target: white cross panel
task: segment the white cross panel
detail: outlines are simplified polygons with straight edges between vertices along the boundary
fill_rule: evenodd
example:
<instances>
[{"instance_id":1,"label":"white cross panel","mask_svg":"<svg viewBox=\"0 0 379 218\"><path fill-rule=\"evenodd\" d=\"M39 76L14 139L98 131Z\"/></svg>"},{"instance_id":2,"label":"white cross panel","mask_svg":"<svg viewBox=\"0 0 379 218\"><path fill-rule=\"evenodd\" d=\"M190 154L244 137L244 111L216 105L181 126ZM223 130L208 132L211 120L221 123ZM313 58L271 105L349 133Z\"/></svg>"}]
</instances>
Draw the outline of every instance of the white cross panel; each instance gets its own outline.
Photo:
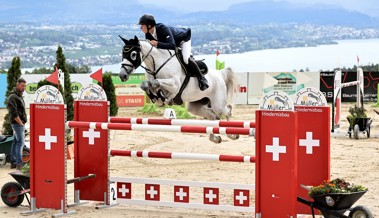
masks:
<instances>
[{"instance_id":1,"label":"white cross panel","mask_svg":"<svg viewBox=\"0 0 379 218\"><path fill-rule=\"evenodd\" d=\"M185 193L183 188L179 188L179 191L174 194L178 197L179 197L180 201L183 201L184 197L187 197L187 193L186 191Z\"/></svg>"},{"instance_id":2,"label":"white cross panel","mask_svg":"<svg viewBox=\"0 0 379 218\"><path fill-rule=\"evenodd\" d=\"M158 194L158 190L157 192L154 188L154 186L150 186L150 189L146 191L149 196L150 194L150 199L154 199L154 196Z\"/></svg>"},{"instance_id":3,"label":"white cross panel","mask_svg":"<svg viewBox=\"0 0 379 218\"><path fill-rule=\"evenodd\" d=\"M236 200L238 200L240 205L242 205L243 204L246 199L247 201L247 196L244 195L243 192L239 192L239 195L236 196Z\"/></svg>"},{"instance_id":4,"label":"white cross panel","mask_svg":"<svg viewBox=\"0 0 379 218\"><path fill-rule=\"evenodd\" d=\"M45 143L45 150L51 150L51 143L57 143L57 136L52 136L51 133L51 129L49 128L45 128L45 135L40 135L39 138L39 142L41 142Z\"/></svg>"},{"instance_id":5,"label":"white cross panel","mask_svg":"<svg viewBox=\"0 0 379 218\"><path fill-rule=\"evenodd\" d=\"M206 194L205 197L210 200L208 201L212 203L214 198L215 200L217 197L217 195L215 194L213 194L213 190L209 190L209 193Z\"/></svg>"},{"instance_id":6,"label":"white cross panel","mask_svg":"<svg viewBox=\"0 0 379 218\"><path fill-rule=\"evenodd\" d=\"M277 137L273 137L273 145L266 145L266 152L268 153L272 153L273 155L273 161L279 161L279 154L282 153L286 153L286 146L279 145L279 138Z\"/></svg>"},{"instance_id":7,"label":"white cross panel","mask_svg":"<svg viewBox=\"0 0 379 218\"><path fill-rule=\"evenodd\" d=\"M90 139L89 140L89 145L94 145L95 138L100 138L100 132L98 131L93 130L95 129L90 129L87 131L83 131L83 137Z\"/></svg>"},{"instance_id":8,"label":"white cross panel","mask_svg":"<svg viewBox=\"0 0 379 218\"><path fill-rule=\"evenodd\" d=\"M299 139L299 146L305 146L306 148L306 154L313 154L313 147L319 147L320 145L320 140L313 140L313 132L306 132L306 139Z\"/></svg>"},{"instance_id":9,"label":"white cross panel","mask_svg":"<svg viewBox=\"0 0 379 218\"><path fill-rule=\"evenodd\" d=\"M127 193L131 192L130 191L127 187L126 189L126 185L124 184L123 183L121 189L120 187L118 191L121 193L122 193L122 197L125 197Z\"/></svg>"}]
</instances>

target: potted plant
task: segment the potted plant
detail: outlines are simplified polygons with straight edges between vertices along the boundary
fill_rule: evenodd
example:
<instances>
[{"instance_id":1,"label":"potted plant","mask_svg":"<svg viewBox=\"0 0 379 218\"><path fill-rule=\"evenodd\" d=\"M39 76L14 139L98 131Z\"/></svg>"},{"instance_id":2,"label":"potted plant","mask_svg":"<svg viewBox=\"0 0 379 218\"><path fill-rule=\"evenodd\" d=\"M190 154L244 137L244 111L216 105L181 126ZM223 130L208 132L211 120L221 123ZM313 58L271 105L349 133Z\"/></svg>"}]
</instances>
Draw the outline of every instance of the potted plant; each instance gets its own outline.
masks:
<instances>
[{"instance_id":1,"label":"potted plant","mask_svg":"<svg viewBox=\"0 0 379 218\"><path fill-rule=\"evenodd\" d=\"M341 210L348 209L362 196L366 193L368 189L361 185L357 185L351 184L343 179L337 178L337 179L325 181L318 186L311 187L308 193L310 197L314 199L314 201L323 206L329 209L337 210Z\"/></svg>"},{"instance_id":2,"label":"potted plant","mask_svg":"<svg viewBox=\"0 0 379 218\"><path fill-rule=\"evenodd\" d=\"M366 110L363 106L359 107L356 104L354 107L350 107L349 109L349 113L350 113L347 117L347 119L349 123L349 129L348 133L350 138L352 133L354 134L354 138L357 139L359 138L358 135L359 132L367 133L367 136L369 139L370 135L370 126L372 121L371 121L369 117L367 117Z\"/></svg>"}]
</instances>

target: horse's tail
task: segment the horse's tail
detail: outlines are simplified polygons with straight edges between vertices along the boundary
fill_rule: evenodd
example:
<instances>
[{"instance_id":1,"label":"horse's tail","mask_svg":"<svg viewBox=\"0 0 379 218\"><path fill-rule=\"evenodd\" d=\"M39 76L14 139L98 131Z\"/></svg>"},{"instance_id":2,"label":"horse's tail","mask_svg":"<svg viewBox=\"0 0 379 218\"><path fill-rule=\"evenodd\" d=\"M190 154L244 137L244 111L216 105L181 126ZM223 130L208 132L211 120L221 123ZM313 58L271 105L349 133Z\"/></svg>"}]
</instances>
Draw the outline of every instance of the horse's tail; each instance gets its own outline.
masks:
<instances>
[{"instance_id":1,"label":"horse's tail","mask_svg":"<svg viewBox=\"0 0 379 218\"><path fill-rule=\"evenodd\" d=\"M232 103L234 94L237 90L238 84L235 74L231 67L224 68L221 72L222 75L224 80L227 87L227 91L228 101L230 103Z\"/></svg>"}]
</instances>

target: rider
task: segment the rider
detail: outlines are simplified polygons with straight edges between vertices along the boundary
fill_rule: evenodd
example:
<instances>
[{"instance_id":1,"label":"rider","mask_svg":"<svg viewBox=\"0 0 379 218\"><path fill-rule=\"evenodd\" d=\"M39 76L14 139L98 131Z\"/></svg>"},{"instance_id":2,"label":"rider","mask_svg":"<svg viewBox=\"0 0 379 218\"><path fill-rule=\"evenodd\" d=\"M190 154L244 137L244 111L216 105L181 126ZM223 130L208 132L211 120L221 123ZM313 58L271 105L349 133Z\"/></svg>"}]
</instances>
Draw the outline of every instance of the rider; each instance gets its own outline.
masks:
<instances>
[{"instance_id":1,"label":"rider","mask_svg":"<svg viewBox=\"0 0 379 218\"><path fill-rule=\"evenodd\" d=\"M149 14L145 14L140 17L138 25L141 25L141 30L145 33L146 39L150 40L151 45L161 49L169 49L173 50L177 47L182 48L183 60L188 67L191 72L195 74L199 81L199 88L203 91L209 87L206 78L202 75L200 70L194 59L190 57L191 47L191 29L179 28L168 26L161 23L156 23L154 16Z\"/></svg>"}]
</instances>

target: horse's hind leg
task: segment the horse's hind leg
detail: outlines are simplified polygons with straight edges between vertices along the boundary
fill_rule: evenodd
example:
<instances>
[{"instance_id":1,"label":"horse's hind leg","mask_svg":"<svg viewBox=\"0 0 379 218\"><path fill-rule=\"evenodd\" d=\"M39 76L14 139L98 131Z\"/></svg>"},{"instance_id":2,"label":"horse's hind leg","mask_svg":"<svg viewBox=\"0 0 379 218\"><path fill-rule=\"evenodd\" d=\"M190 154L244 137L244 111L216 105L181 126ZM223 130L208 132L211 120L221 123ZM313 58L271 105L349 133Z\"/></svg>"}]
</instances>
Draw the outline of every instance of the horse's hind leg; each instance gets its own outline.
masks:
<instances>
[{"instance_id":1,"label":"horse's hind leg","mask_svg":"<svg viewBox=\"0 0 379 218\"><path fill-rule=\"evenodd\" d=\"M203 104L205 103L198 101L200 102L191 102L187 103L187 110L191 113L198 116L207 118L207 119L211 120L215 120L219 118L213 111L212 109L207 106L209 104ZM211 133L210 135L209 133L209 140L215 143L221 143L222 139L221 140L221 136L217 135Z\"/></svg>"},{"instance_id":2,"label":"horse's hind leg","mask_svg":"<svg viewBox=\"0 0 379 218\"><path fill-rule=\"evenodd\" d=\"M232 115L232 105L228 104L226 105L222 105L222 101L218 101L214 103L213 102L211 103L212 107L212 108L215 112L217 114L221 117L223 115L225 116L227 121L229 121ZM227 134L227 137L233 140L236 140L240 138L239 134Z\"/></svg>"}]
</instances>

